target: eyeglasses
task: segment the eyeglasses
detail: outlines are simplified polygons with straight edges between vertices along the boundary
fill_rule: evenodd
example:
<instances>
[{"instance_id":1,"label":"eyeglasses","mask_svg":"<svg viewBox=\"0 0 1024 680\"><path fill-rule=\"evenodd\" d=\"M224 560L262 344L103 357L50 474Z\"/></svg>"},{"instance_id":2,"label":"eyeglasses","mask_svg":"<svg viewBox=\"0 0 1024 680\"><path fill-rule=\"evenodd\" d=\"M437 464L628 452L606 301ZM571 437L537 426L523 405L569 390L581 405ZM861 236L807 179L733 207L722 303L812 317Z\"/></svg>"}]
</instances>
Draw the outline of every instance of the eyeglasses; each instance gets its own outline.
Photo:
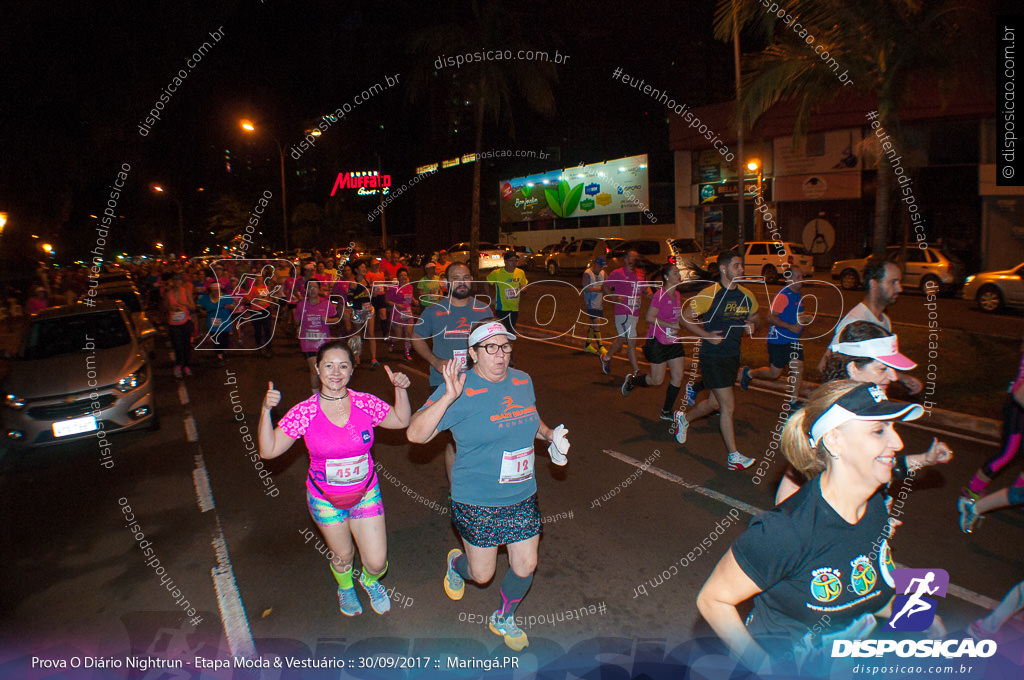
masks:
<instances>
[{"instance_id":1,"label":"eyeglasses","mask_svg":"<svg viewBox=\"0 0 1024 680\"><path fill-rule=\"evenodd\" d=\"M511 344L506 342L506 343L500 345L492 343L479 346L485 350L488 355L495 355L499 350L504 354L510 354L513 348Z\"/></svg>"}]
</instances>

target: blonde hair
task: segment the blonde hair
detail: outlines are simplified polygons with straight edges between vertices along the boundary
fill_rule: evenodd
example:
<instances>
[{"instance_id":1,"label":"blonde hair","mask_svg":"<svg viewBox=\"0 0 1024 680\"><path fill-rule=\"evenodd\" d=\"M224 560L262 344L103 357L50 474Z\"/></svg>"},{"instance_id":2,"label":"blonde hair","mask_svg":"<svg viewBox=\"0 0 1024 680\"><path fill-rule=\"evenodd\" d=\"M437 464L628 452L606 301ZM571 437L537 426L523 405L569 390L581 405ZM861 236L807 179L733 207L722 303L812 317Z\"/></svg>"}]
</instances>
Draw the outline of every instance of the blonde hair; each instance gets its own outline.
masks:
<instances>
[{"instance_id":1,"label":"blonde hair","mask_svg":"<svg viewBox=\"0 0 1024 680\"><path fill-rule=\"evenodd\" d=\"M810 432L815 421L842 397L864 383L853 380L837 380L822 385L809 397L804 407L792 414L787 421L782 433L782 446L784 454L789 462L807 478L822 472L827 466L829 455L823 440L813 447L810 441Z\"/></svg>"}]
</instances>

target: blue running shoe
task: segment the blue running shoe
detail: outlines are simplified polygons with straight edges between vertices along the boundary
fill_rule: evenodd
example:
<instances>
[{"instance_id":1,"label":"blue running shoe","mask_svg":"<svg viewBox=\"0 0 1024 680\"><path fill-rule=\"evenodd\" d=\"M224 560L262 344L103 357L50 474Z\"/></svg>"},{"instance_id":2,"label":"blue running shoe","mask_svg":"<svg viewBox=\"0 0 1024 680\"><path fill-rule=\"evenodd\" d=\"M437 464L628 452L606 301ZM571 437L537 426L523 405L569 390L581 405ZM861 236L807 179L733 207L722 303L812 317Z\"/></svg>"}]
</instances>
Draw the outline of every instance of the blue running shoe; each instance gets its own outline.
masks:
<instances>
[{"instance_id":1,"label":"blue running shoe","mask_svg":"<svg viewBox=\"0 0 1024 680\"><path fill-rule=\"evenodd\" d=\"M360 615L363 611L361 605L357 596L355 588L346 589L339 587L338 592L339 607L342 614L349 617Z\"/></svg>"}]
</instances>

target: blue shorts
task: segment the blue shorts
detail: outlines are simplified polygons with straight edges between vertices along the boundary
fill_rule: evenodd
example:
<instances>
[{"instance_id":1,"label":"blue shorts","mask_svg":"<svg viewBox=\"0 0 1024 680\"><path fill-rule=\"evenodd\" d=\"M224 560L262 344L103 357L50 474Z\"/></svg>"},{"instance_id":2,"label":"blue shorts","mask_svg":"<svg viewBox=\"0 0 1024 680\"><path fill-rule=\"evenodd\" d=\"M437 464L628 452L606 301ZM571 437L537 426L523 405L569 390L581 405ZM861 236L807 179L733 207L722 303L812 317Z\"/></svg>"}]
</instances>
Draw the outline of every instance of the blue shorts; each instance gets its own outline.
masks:
<instances>
[{"instance_id":1,"label":"blue shorts","mask_svg":"<svg viewBox=\"0 0 1024 680\"><path fill-rule=\"evenodd\" d=\"M307 502L309 511L314 521L320 526L328 526L345 523L349 518L358 519L372 517L384 514L384 508L380 491L379 482L370 487L359 502L351 508L345 510L334 507L327 499L316 497L307 490Z\"/></svg>"}]
</instances>

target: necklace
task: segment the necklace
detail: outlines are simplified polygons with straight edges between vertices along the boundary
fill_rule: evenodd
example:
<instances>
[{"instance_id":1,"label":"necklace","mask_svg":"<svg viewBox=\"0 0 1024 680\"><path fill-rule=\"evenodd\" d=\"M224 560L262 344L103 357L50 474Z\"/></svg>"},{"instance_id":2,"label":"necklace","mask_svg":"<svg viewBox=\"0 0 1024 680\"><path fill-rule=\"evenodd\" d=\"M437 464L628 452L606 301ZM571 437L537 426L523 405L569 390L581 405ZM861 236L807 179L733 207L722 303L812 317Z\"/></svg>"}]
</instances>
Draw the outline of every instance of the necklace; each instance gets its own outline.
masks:
<instances>
[{"instance_id":1,"label":"necklace","mask_svg":"<svg viewBox=\"0 0 1024 680\"><path fill-rule=\"evenodd\" d=\"M348 390L344 394L336 397L329 396L320 391L320 397L326 400L331 401L339 401L348 397Z\"/></svg>"}]
</instances>

